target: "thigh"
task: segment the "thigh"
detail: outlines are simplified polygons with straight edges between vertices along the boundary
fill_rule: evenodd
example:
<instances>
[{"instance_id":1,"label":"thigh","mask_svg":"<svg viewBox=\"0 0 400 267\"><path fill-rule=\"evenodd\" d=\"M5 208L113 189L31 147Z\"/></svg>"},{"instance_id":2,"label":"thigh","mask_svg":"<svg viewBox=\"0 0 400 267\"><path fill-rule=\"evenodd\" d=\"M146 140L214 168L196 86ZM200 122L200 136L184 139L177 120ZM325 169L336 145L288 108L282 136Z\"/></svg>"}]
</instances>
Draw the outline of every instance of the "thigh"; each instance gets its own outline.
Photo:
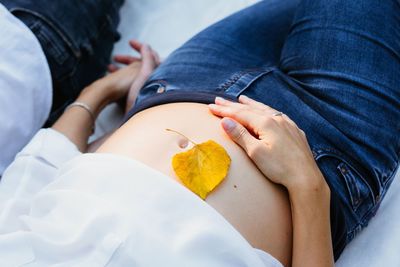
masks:
<instances>
[{"instance_id":1,"label":"thigh","mask_svg":"<svg viewBox=\"0 0 400 267\"><path fill-rule=\"evenodd\" d=\"M309 101L313 108L357 146L351 147L337 145L344 151L352 151L359 161L381 172L380 183L385 184L397 165L400 148L400 120L400 3L395 0L370 0L358 1L336 0L305 0L299 6L289 35L282 51L280 69L295 82L303 87L309 99L313 98L317 101Z\"/></svg>"},{"instance_id":2,"label":"thigh","mask_svg":"<svg viewBox=\"0 0 400 267\"><path fill-rule=\"evenodd\" d=\"M213 25L199 33L170 55L166 60L155 72L150 79L150 82L157 81L162 81L168 90L184 89L189 90L224 90L232 81L236 81L242 72L278 64L281 50L290 27L298 0L285 1L277 0L266 0L240 11ZM142 94L138 98L146 97Z\"/></svg>"},{"instance_id":3,"label":"thigh","mask_svg":"<svg viewBox=\"0 0 400 267\"><path fill-rule=\"evenodd\" d=\"M254 93L265 103L269 103L289 114L306 132L315 157L334 194L338 196L344 213L347 231L347 242L351 240L360 229L365 226L375 213L393 178L399 161L400 141L400 86L400 6L398 1L392 0L379 1L375 0L354 1L340 0L304 0L298 7L293 24L282 51L278 70L267 79L260 81L261 86L255 86L254 92L268 85L275 88L268 96Z\"/></svg>"}]
</instances>

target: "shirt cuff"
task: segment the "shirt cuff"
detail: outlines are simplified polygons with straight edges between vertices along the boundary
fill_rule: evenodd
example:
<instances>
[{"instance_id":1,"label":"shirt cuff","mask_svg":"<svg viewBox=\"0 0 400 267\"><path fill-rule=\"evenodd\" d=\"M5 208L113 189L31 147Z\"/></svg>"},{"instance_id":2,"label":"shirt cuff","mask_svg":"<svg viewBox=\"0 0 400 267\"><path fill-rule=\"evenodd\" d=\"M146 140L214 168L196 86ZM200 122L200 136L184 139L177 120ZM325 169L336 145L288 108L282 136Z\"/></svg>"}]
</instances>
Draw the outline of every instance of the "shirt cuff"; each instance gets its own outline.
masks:
<instances>
[{"instance_id":1,"label":"shirt cuff","mask_svg":"<svg viewBox=\"0 0 400 267\"><path fill-rule=\"evenodd\" d=\"M47 129L41 129L33 138L30 142L16 157L25 156L33 156L41 159L52 165L57 168L58 168L64 163L81 154L82 154L78 149L74 143L70 141L67 137L54 129L49 128Z\"/></svg>"}]
</instances>

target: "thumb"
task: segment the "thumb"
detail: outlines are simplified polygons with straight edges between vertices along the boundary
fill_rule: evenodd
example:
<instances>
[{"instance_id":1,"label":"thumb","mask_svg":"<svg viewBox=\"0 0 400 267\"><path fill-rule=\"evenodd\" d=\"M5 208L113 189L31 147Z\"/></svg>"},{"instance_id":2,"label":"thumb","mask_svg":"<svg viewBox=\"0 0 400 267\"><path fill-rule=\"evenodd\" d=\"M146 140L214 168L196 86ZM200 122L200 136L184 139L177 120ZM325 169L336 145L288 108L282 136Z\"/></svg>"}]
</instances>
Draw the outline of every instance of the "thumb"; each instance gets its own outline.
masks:
<instances>
[{"instance_id":1,"label":"thumb","mask_svg":"<svg viewBox=\"0 0 400 267\"><path fill-rule=\"evenodd\" d=\"M233 120L228 118L224 118L221 123L223 128L230 138L236 143L240 146L248 153L250 149L250 147L254 146L257 140L257 139L252 136L244 126Z\"/></svg>"},{"instance_id":2,"label":"thumb","mask_svg":"<svg viewBox=\"0 0 400 267\"><path fill-rule=\"evenodd\" d=\"M141 75L144 76L150 76L150 75L157 66L157 65L153 50L152 49L149 45L145 44L144 44L140 52L141 54L142 60Z\"/></svg>"}]
</instances>

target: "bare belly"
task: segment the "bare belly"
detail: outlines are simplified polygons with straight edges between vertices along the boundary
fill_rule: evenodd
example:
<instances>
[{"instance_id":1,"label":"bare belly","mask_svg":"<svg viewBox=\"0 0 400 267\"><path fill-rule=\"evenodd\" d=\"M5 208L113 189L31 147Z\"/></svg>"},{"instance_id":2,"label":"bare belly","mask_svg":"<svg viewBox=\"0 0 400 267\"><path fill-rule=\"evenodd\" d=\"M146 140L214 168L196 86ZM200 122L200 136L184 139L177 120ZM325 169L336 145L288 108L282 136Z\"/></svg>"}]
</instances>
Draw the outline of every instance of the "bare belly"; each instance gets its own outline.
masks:
<instances>
[{"instance_id":1,"label":"bare belly","mask_svg":"<svg viewBox=\"0 0 400 267\"><path fill-rule=\"evenodd\" d=\"M138 113L119 129L98 149L96 153L109 153L127 156L142 162L151 167L160 171L180 183L174 172L171 165L172 156L189 148L181 148L185 143L185 138L165 130L169 128L178 131L197 143L201 143L211 139L219 143L226 149L232 160L230 169L227 178L207 197L206 202L216 210L232 224L252 246L263 250L269 253L286 265L290 263L292 244L292 229L290 205L286 191L281 187L272 183L262 174L238 145L231 141L220 126L220 119L212 115L205 104L189 103L175 103L154 107Z\"/></svg>"}]
</instances>

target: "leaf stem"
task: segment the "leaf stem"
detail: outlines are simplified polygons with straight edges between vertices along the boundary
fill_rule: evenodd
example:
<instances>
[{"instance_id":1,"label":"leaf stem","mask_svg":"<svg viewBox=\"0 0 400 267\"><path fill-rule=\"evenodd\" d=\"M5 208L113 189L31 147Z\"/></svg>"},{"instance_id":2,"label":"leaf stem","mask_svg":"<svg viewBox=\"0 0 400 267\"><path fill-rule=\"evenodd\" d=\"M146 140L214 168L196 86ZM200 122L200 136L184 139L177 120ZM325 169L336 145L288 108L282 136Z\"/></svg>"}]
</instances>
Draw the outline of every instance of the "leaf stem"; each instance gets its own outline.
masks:
<instances>
[{"instance_id":1,"label":"leaf stem","mask_svg":"<svg viewBox=\"0 0 400 267\"><path fill-rule=\"evenodd\" d=\"M175 130L169 129L167 127L166 131L172 132L177 134L185 138L190 142L196 146L197 146L197 143L193 141L183 134Z\"/></svg>"}]
</instances>

